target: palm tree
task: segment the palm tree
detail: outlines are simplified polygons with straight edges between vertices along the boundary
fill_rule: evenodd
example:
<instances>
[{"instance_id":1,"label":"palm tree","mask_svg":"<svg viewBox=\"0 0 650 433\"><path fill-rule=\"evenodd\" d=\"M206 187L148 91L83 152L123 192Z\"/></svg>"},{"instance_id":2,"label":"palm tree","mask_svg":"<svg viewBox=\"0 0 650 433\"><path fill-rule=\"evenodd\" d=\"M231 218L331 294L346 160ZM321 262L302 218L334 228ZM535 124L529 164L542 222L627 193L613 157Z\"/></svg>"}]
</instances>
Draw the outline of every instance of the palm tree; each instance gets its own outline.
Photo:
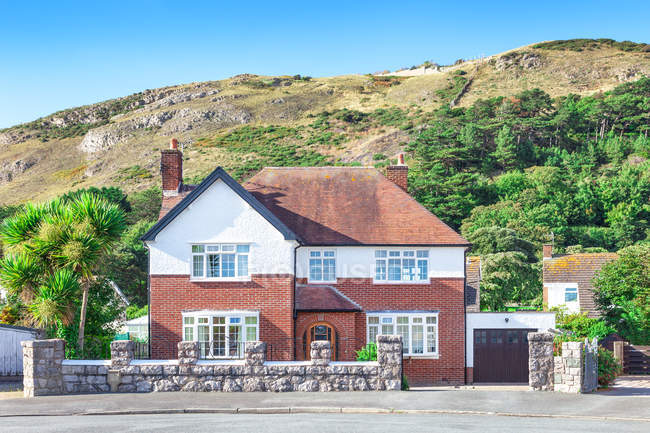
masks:
<instances>
[{"instance_id":1,"label":"palm tree","mask_svg":"<svg viewBox=\"0 0 650 433\"><path fill-rule=\"evenodd\" d=\"M124 214L119 207L96 195L85 193L70 200L56 199L41 205L27 205L24 211L6 220L0 229L0 234L6 253L0 264L0 279L13 293L19 293L29 305L28 311L34 323L50 326L55 323L69 324L72 320L74 297L82 294L78 340L78 350L83 352L86 315L90 287L95 277L96 269L102 258L119 239L125 227Z\"/></svg>"}]
</instances>

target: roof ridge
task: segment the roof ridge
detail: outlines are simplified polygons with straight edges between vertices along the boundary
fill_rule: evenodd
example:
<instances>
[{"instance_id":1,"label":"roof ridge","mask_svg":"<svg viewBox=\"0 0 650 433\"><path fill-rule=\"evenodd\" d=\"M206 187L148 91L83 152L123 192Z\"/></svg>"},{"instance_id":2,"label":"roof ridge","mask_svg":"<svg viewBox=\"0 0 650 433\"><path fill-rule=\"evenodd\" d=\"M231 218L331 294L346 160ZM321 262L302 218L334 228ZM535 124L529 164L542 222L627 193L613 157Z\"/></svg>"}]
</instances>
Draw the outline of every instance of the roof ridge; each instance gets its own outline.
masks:
<instances>
[{"instance_id":1,"label":"roof ridge","mask_svg":"<svg viewBox=\"0 0 650 433\"><path fill-rule=\"evenodd\" d=\"M261 171L268 169L279 170L300 170L323 169L373 169L379 171L376 167L372 166L264 166Z\"/></svg>"}]
</instances>

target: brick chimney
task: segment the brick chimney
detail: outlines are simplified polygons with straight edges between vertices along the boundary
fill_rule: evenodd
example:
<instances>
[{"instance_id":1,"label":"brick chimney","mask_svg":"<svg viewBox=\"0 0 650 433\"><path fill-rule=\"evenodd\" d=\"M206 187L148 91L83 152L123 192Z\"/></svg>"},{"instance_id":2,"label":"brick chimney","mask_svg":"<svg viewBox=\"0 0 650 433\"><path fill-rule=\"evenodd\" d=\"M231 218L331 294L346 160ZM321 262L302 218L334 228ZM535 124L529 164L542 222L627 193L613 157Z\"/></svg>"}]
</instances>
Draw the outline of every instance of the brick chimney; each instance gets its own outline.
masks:
<instances>
[{"instance_id":1,"label":"brick chimney","mask_svg":"<svg viewBox=\"0 0 650 433\"><path fill-rule=\"evenodd\" d=\"M178 139L172 138L170 142L170 148L161 151L161 166L162 184L163 196L173 196L178 194L182 183L183 174L182 163L182 153L178 147Z\"/></svg>"},{"instance_id":2,"label":"brick chimney","mask_svg":"<svg viewBox=\"0 0 650 433\"><path fill-rule=\"evenodd\" d=\"M553 244L543 244L543 259L548 259L552 258L552 256Z\"/></svg>"},{"instance_id":3,"label":"brick chimney","mask_svg":"<svg viewBox=\"0 0 650 433\"><path fill-rule=\"evenodd\" d=\"M398 156L398 161L396 165L391 165L386 168L386 175L387 179L393 182L405 191L408 192L408 167L404 161L404 154L400 153Z\"/></svg>"}]
</instances>

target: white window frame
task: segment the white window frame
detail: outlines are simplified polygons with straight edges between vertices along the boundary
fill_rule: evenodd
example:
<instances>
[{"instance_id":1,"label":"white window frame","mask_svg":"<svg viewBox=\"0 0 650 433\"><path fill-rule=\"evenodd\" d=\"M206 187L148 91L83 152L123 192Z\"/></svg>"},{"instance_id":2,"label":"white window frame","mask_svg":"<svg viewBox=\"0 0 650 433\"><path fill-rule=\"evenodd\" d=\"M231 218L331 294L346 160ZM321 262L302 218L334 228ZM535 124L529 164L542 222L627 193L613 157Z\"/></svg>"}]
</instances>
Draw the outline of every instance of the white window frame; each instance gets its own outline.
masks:
<instances>
[{"instance_id":1,"label":"white window frame","mask_svg":"<svg viewBox=\"0 0 650 433\"><path fill-rule=\"evenodd\" d=\"M336 249L332 248L308 248L307 267L307 277L309 283L336 283L337 279L337 253ZM327 259L334 259L334 279L327 279L323 278L319 279L313 279L311 273L311 260L320 260L321 264L321 275L324 276L323 267L323 261ZM318 257L312 257L312 253L317 253L321 255ZM333 253L333 256L327 256L323 255L327 252L328 253Z\"/></svg>"},{"instance_id":2,"label":"white window frame","mask_svg":"<svg viewBox=\"0 0 650 433\"><path fill-rule=\"evenodd\" d=\"M190 254L189 266L190 268L190 280L195 281L251 281L251 243L218 243L192 242L189 244ZM207 277L208 267L208 256L216 254L220 255L224 253L229 254L234 254L235 258L234 265L234 276L216 276ZM197 256L202 258L202 274L199 276L195 276L194 260ZM239 275L240 271L240 257L246 257L246 275ZM203 248L203 252L194 252L194 246L199 246ZM245 252L237 251L242 247L247 247L249 251ZM223 261L220 257L220 272L223 272ZM229 248L233 248L233 251L223 251L223 247ZM209 248L214 248L216 251L208 251Z\"/></svg>"},{"instance_id":3,"label":"white window frame","mask_svg":"<svg viewBox=\"0 0 650 433\"><path fill-rule=\"evenodd\" d=\"M260 326L259 311L237 310L225 310L221 311L213 310L198 310L200 311L182 312L182 333L183 341L199 341L198 327L207 325L204 323L199 323L199 319L207 319L209 348L212 348L214 343L213 339L215 326L224 326L225 336L224 342L225 353L222 357L211 354L205 355L201 354L201 359L244 359L244 342L253 341L259 341L259 330ZM233 356L228 353L230 346L229 326L235 326L239 325L241 328L240 332L241 338L239 342L241 345L238 350L238 355ZM248 339L248 328L255 329L255 339ZM192 329L192 340L185 340L186 332L186 328ZM215 324L213 318L224 317L224 324ZM255 317L255 325L247 323L246 319ZM186 324L187 321L191 321L191 324Z\"/></svg>"},{"instance_id":4,"label":"white window frame","mask_svg":"<svg viewBox=\"0 0 650 433\"><path fill-rule=\"evenodd\" d=\"M374 250L373 284L428 284L430 281L430 250L421 248L378 248ZM412 280L404 279L405 276L403 263L405 259L413 259L415 268L415 279ZM390 259L396 260L400 260L400 280L390 280ZM426 274L424 279L420 279L420 262L424 262L426 269ZM380 262L384 265L383 279L378 278Z\"/></svg>"},{"instance_id":5,"label":"white window frame","mask_svg":"<svg viewBox=\"0 0 650 433\"><path fill-rule=\"evenodd\" d=\"M393 311L389 312L366 312L367 343L372 342L371 337L371 329L377 331L377 335L402 335L397 328L399 326L407 326L406 324L398 322L398 318L402 319L408 317L408 337L407 341L403 341L403 356L414 357L438 358L440 349L439 346L439 312L424 312ZM412 353L413 333L413 327L422 326L423 336L422 341L423 345L423 349L422 353ZM429 327L435 327L435 351L429 351L428 348ZM378 324L373 324L369 323L371 318L378 318ZM435 323L427 323L427 318L435 318ZM392 332L384 332L385 328L392 326Z\"/></svg>"}]
</instances>

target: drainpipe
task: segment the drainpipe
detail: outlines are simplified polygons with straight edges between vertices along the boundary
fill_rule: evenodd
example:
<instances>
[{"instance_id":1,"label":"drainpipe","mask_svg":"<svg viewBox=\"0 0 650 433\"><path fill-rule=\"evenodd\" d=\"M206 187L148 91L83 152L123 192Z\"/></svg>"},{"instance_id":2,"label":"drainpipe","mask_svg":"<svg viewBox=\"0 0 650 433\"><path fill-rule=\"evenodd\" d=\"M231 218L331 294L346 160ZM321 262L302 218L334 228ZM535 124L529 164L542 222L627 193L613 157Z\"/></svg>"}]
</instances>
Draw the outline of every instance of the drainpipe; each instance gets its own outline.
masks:
<instances>
[{"instance_id":1,"label":"drainpipe","mask_svg":"<svg viewBox=\"0 0 650 433\"><path fill-rule=\"evenodd\" d=\"M293 268L294 273L293 284L293 307L292 305L293 313L293 329L294 333L293 350L293 359L296 360L296 341L297 337L296 332L296 323L297 315L295 307L296 291L297 266L297 251L301 246L299 243L294 249L294 256L293 261L294 259Z\"/></svg>"},{"instance_id":2,"label":"drainpipe","mask_svg":"<svg viewBox=\"0 0 650 433\"><path fill-rule=\"evenodd\" d=\"M148 358L151 359L151 341L152 343L151 336L151 295L150 272L150 250L148 244L144 242L145 247L148 253L147 256L147 268L148 272L147 279L148 310L147 314L148 316Z\"/></svg>"},{"instance_id":3,"label":"drainpipe","mask_svg":"<svg viewBox=\"0 0 650 433\"><path fill-rule=\"evenodd\" d=\"M464 258L463 262L464 266L464 282L463 299L464 321L463 351L464 353L464 367L463 365L464 381L466 385L468 378L467 375L467 350L466 352L467 344L467 309L466 300L467 284L466 265L466 261L467 247L464 250Z\"/></svg>"}]
</instances>

